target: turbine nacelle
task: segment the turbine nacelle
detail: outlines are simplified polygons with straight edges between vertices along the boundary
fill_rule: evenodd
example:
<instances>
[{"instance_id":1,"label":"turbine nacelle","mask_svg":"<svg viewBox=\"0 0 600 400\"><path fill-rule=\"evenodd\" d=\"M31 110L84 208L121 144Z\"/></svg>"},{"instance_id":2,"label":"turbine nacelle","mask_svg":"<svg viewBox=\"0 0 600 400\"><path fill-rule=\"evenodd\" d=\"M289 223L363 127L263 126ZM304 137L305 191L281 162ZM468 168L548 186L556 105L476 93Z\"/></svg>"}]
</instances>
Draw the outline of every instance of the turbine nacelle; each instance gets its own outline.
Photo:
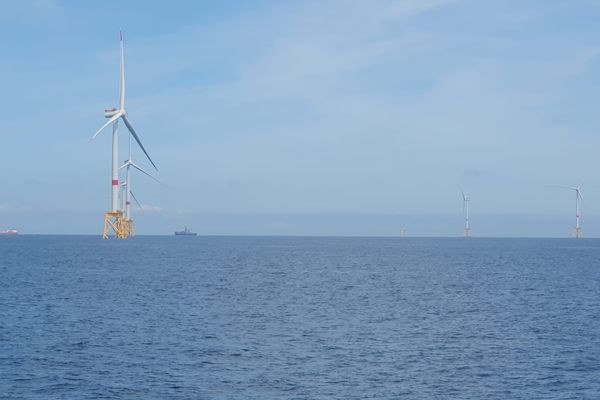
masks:
<instances>
[{"instance_id":1,"label":"turbine nacelle","mask_svg":"<svg viewBox=\"0 0 600 400\"><path fill-rule=\"evenodd\" d=\"M105 118L111 118L119 112L119 110L115 108L111 108L113 109L106 109L104 110L105 116Z\"/></svg>"},{"instance_id":2,"label":"turbine nacelle","mask_svg":"<svg viewBox=\"0 0 600 400\"><path fill-rule=\"evenodd\" d=\"M464 202L466 202L470 201L470 197L466 194L465 193L465 192L461 190L462 197Z\"/></svg>"}]
</instances>

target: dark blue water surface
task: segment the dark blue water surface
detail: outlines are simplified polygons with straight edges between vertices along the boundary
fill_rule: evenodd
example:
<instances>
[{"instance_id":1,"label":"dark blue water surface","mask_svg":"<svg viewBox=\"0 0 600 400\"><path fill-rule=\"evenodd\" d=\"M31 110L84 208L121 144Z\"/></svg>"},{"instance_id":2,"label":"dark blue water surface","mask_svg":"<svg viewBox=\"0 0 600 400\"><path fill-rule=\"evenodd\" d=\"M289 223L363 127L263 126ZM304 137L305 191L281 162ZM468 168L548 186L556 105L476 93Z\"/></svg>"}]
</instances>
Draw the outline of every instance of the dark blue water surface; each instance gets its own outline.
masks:
<instances>
[{"instance_id":1,"label":"dark blue water surface","mask_svg":"<svg viewBox=\"0 0 600 400\"><path fill-rule=\"evenodd\" d=\"M0 399L398 399L600 399L600 240L352 238L188 237L138 237L128 241L104 241L95 237L71 236L0 237Z\"/></svg>"}]
</instances>

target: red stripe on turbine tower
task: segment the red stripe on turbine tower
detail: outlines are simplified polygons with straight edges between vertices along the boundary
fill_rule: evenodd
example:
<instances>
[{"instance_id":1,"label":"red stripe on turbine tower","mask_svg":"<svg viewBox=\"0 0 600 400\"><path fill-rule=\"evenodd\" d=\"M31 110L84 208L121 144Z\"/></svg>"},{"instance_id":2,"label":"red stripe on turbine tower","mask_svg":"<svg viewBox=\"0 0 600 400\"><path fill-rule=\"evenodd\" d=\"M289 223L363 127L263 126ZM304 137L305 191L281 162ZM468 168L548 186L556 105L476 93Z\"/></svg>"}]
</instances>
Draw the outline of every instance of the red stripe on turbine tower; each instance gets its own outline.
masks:
<instances>
[{"instance_id":1,"label":"red stripe on turbine tower","mask_svg":"<svg viewBox=\"0 0 600 400\"><path fill-rule=\"evenodd\" d=\"M113 186L117 186L119 185L119 181L117 180L112 180L112 184Z\"/></svg>"}]
</instances>

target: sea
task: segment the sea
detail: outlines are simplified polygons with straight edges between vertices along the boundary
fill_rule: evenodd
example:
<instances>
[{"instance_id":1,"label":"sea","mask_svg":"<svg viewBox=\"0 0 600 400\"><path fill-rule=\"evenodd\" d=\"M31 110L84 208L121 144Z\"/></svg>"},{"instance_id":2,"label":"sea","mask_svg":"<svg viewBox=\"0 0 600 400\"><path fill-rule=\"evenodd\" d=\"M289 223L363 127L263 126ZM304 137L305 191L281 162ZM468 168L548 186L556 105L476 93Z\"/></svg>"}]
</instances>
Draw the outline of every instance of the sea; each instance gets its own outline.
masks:
<instances>
[{"instance_id":1,"label":"sea","mask_svg":"<svg viewBox=\"0 0 600 400\"><path fill-rule=\"evenodd\" d=\"M104 240L95 236L26 236L0 237L0 399L548 399L600 399L600 239L386 238L340 237L136 237L128 241Z\"/></svg>"}]
</instances>

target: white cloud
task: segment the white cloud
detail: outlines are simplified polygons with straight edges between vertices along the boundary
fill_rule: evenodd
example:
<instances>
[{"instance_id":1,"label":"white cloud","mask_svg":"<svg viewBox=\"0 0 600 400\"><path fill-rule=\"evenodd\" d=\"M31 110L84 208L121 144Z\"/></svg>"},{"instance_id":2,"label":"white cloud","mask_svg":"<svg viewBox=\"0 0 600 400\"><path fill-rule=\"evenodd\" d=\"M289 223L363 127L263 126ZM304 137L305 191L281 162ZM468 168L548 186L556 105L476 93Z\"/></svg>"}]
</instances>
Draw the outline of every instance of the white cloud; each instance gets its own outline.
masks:
<instances>
[{"instance_id":1,"label":"white cloud","mask_svg":"<svg viewBox=\"0 0 600 400\"><path fill-rule=\"evenodd\" d=\"M141 209L137 207L131 209L137 212L148 213L164 213L168 211L164 209L165 208L159 206L146 204L142 204L142 205Z\"/></svg>"}]
</instances>

